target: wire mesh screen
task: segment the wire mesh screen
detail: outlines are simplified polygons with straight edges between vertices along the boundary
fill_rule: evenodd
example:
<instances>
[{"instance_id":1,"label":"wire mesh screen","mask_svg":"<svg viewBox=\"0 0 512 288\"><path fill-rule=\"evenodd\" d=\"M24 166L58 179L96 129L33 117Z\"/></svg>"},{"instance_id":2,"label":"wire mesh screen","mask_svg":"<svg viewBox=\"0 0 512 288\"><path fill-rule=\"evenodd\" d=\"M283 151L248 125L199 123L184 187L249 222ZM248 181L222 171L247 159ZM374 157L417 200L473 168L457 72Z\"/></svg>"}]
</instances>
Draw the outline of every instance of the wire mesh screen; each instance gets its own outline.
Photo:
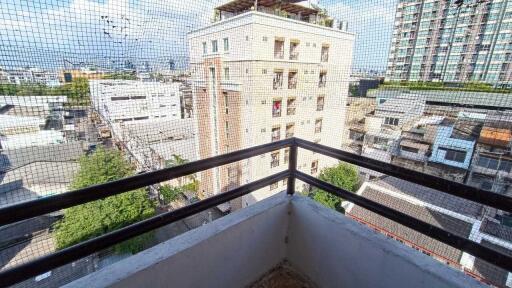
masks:
<instances>
[{"instance_id":1,"label":"wire mesh screen","mask_svg":"<svg viewBox=\"0 0 512 288\"><path fill-rule=\"evenodd\" d=\"M488 192L512 196L512 1L506 0L308 0L225 0L193 1L131 0L32 0L0 0L0 208L146 172L154 171L255 146L295 137L483 189ZM287 148L126 193L96 205L72 208L0 228L0 271L62 249L63 234L83 230L92 231L77 242L227 191L288 168L291 152ZM506 212L308 151L300 149L296 169L508 255L512 253L512 216ZM297 182L296 191L361 223L488 284L500 287L512 285L511 273L316 188ZM113 248L20 283L19 287L60 286L99 269L141 249L122 250ZM285 179L213 209L185 231L286 190ZM146 248L177 235L161 231L159 241L152 240L139 247ZM114 216L98 217L104 209L112 209ZM124 209L134 209L134 213L116 213Z\"/></svg>"}]
</instances>

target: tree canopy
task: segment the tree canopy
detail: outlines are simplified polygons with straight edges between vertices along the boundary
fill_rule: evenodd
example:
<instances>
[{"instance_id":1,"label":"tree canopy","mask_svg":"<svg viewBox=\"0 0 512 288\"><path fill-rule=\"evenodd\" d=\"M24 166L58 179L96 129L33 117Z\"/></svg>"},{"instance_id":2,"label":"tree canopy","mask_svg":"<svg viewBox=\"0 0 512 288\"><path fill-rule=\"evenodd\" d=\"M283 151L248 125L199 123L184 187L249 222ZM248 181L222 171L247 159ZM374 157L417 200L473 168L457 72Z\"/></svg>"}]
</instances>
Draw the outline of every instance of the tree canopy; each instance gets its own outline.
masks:
<instances>
[{"instance_id":1,"label":"tree canopy","mask_svg":"<svg viewBox=\"0 0 512 288\"><path fill-rule=\"evenodd\" d=\"M319 179L338 187L342 188L351 192L355 192L357 190L359 183L358 173L354 166L346 163L341 163L336 166L323 169L319 175ZM327 207L334 209L340 212L344 212L344 209L340 206L343 199L318 188L314 188L309 194L311 198Z\"/></svg>"},{"instance_id":2,"label":"tree canopy","mask_svg":"<svg viewBox=\"0 0 512 288\"><path fill-rule=\"evenodd\" d=\"M31 83L15 84L0 84L0 95L19 96L31 96L35 95L48 96L66 96L74 102L87 104L90 97L89 81L85 78L75 78L72 82L59 86L49 86L42 84Z\"/></svg>"},{"instance_id":3,"label":"tree canopy","mask_svg":"<svg viewBox=\"0 0 512 288\"><path fill-rule=\"evenodd\" d=\"M62 249L109 232L150 217L155 214L154 204L149 199L145 189L138 189L113 196L65 209L63 219L56 223L54 235L58 249ZM78 189L101 183L115 180L133 175L133 167L125 160L120 152L116 150L109 150L99 147L91 156L83 156L80 160L80 168L71 185L71 189ZM153 234L146 234L137 237L115 246L114 251L118 253L135 253L141 250L144 244L151 238Z\"/></svg>"}]
</instances>

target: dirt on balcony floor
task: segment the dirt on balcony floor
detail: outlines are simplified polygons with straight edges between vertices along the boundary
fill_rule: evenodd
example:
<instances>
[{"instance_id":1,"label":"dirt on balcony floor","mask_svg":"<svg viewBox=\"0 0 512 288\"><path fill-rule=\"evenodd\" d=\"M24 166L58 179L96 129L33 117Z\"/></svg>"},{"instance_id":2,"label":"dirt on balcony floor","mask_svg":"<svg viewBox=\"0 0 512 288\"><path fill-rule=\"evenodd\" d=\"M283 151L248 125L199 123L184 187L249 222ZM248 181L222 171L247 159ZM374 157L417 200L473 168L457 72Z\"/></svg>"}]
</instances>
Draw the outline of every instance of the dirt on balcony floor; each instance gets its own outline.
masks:
<instances>
[{"instance_id":1,"label":"dirt on balcony floor","mask_svg":"<svg viewBox=\"0 0 512 288\"><path fill-rule=\"evenodd\" d=\"M250 288L316 288L317 286L310 280L304 275L298 272L293 268L291 267L289 263L285 261L279 265L268 272L255 282L248 286Z\"/></svg>"}]
</instances>

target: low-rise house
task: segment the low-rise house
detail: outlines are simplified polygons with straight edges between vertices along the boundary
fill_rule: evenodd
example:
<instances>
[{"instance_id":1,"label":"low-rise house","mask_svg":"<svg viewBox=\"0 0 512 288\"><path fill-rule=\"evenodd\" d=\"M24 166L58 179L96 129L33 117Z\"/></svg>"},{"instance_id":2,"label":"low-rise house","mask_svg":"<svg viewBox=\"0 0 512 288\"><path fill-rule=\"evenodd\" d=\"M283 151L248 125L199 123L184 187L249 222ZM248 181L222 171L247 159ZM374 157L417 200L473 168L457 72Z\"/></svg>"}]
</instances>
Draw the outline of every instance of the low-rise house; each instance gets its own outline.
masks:
<instances>
[{"instance_id":1,"label":"low-rise house","mask_svg":"<svg viewBox=\"0 0 512 288\"><path fill-rule=\"evenodd\" d=\"M512 229L484 216L484 206L479 204L432 189L389 176L385 176L374 180L365 182L356 193L368 199L411 216L460 236L505 253L512 253ZM482 281L499 287L510 286L511 273L475 257L413 230L359 206L349 203L346 207L346 215L364 224L385 235L466 273Z\"/></svg>"},{"instance_id":2,"label":"low-rise house","mask_svg":"<svg viewBox=\"0 0 512 288\"><path fill-rule=\"evenodd\" d=\"M434 141L432 149L432 154L429 159L429 161L446 165L453 167L468 170L472 157L475 144L481 128L481 124L468 121L458 121L453 124L444 122L437 128L435 141Z\"/></svg>"},{"instance_id":3,"label":"low-rise house","mask_svg":"<svg viewBox=\"0 0 512 288\"><path fill-rule=\"evenodd\" d=\"M470 185L483 189L499 193L511 195L512 191L511 187L512 185L512 155L511 151L512 133L512 113L506 112L494 112L487 115L484 126L481 131L477 142L467 183Z\"/></svg>"}]
</instances>

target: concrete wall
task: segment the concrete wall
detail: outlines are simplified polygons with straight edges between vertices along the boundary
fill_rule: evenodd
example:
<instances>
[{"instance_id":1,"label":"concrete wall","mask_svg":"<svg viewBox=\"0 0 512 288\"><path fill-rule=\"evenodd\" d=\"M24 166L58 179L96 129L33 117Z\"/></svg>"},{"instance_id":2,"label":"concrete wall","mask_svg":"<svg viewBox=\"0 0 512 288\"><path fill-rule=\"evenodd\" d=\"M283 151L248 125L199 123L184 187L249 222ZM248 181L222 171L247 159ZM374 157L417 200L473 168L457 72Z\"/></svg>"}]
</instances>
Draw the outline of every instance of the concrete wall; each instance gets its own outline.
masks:
<instances>
[{"instance_id":1,"label":"concrete wall","mask_svg":"<svg viewBox=\"0 0 512 288\"><path fill-rule=\"evenodd\" d=\"M477 281L413 249L396 242L337 212L328 209L305 197L279 194L261 201L202 227L188 232L69 284L64 287L246 287L285 258L299 271L306 275L320 287L437 287L485 287Z\"/></svg>"},{"instance_id":2,"label":"concrete wall","mask_svg":"<svg viewBox=\"0 0 512 288\"><path fill-rule=\"evenodd\" d=\"M340 213L325 208L317 203L302 197L293 197L289 227L287 258L296 269L305 274L320 287L367 287L371 288L382 287L485 287L484 285L454 269L450 268L419 252L368 228L362 224L351 220Z\"/></svg>"},{"instance_id":3,"label":"concrete wall","mask_svg":"<svg viewBox=\"0 0 512 288\"><path fill-rule=\"evenodd\" d=\"M284 259L286 250L285 243L288 204L282 196L278 195L260 203L262 205L254 205L222 218L209 224L183 234L117 263L67 285L64 287L121 287L125 288L152 287L220 287L245 287L257 279Z\"/></svg>"}]
</instances>

